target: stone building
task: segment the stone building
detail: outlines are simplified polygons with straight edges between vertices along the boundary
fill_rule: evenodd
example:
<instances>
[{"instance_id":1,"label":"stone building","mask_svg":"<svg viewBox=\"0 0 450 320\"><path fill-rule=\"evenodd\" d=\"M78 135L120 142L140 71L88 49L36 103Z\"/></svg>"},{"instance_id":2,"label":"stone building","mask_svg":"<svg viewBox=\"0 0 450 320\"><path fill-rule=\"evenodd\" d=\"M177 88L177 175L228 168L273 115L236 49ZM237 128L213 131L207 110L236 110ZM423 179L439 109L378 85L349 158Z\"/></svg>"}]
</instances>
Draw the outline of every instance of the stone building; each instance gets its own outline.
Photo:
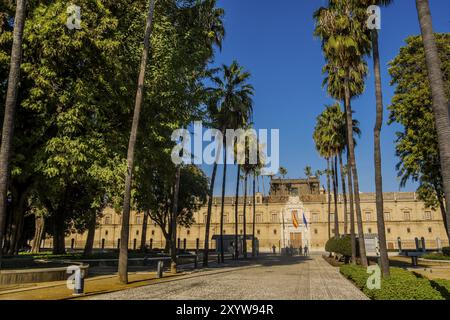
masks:
<instances>
[{"instance_id":1,"label":"stone building","mask_svg":"<svg viewBox=\"0 0 450 320\"><path fill-rule=\"evenodd\" d=\"M255 236L259 241L259 251L263 252L290 246L298 247L307 245L313 251L323 250L328 239L328 209L327 194L320 187L320 181L316 178L291 180L283 179L271 179L270 194L266 197L259 193L256 195L255 218ZM384 212L388 249L397 250L397 239L401 237L404 248L412 248L416 237L424 237L428 248L436 248L438 238L442 240L442 245L448 244L441 213L425 207L423 202L419 201L415 193L384 193ZM120 242L120 215L110 208L106 208L96 231L94 248L117 248ZM177 234L181 248L194 249L198 238L201 249L204 242L207 205L194 214L195 222L189 229L179 228ZM375 193L360 193L364 233L372 235L377 233ZM225 197L224 222L224 235L235 235L235 196ZM143 213L133 212L130 219L130 249L139 248L141 240ZM165 242L161 231L155 223L148 221L146 244L154 248L164 248ZM221 197L215 197L213 201L210 237L220 234L220 221ZM87 234L72 234L66 238L66 248L83 248ZM247 224L246 231L247 235L252 235L253 211L252 196L247 198L246 220ZM338 203L339 230L342 235L344 231L344 210L343 197L339 194ZM240 197L238 207L238 233L243 235L243 197ZM332 196L331 215L331 233L334 233L334 200ZM350 222L349 209L347 218ZM213 249L215 243L210 241Z\"/></svg>"}]
</instances>

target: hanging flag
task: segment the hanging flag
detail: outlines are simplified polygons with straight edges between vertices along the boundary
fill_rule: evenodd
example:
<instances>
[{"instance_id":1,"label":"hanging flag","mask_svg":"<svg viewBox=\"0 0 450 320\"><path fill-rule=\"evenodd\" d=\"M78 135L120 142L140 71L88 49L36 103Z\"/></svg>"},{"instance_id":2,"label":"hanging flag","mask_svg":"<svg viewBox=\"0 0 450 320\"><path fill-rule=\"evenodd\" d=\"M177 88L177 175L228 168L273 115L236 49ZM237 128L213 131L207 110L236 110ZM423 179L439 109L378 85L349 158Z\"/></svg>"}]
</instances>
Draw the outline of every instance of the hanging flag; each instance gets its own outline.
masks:
<instances>
[{"instance_id":1,"label":"hanging flag","mask_svg":"<svg viewBox=\"0 0 450 320\"><path fill-rule=\"evenodd\" d=\"M299 228L299 223L297 217L297 211L292 211L292 220L293 224L296 229Z\"/></svg>"},{"instance_id":2,"label":"hanging flag","mask_svg":"<svg viewBox=\"0 0 450 320\"><path fill-rule=\"evenodd\" d=\"M303 222L306 228L308 228L308 224L304 211L303 213Z\"/></svg>"}]
</instances>

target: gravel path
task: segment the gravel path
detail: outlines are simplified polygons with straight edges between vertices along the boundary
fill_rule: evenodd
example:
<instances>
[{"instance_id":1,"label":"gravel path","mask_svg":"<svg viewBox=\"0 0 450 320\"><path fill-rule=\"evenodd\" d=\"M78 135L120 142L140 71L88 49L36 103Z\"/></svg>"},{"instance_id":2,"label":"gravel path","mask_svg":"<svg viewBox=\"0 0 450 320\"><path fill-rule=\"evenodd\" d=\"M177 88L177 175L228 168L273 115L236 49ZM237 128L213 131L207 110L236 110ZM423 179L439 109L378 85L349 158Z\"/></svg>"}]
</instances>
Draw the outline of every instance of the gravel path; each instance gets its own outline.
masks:
<instances>
[{"instance_id":1,"label":"gravel path","mask_svg":"<svg viewBox=\"0 0 450 320\"><path fill-rule=\"evenodd\" d=\"M211 270L194 273L171 281L123 291L91 297L91 299L104 300L151 300L155 299L172 300L282 300L364 300L368 298L339 273L338 269L331 266L319 255L315 255L308 258L302 257L280 257L270 256L262 258L255 265L239 267L232 266L221 269Z\"/></svg>"}]
</instances>

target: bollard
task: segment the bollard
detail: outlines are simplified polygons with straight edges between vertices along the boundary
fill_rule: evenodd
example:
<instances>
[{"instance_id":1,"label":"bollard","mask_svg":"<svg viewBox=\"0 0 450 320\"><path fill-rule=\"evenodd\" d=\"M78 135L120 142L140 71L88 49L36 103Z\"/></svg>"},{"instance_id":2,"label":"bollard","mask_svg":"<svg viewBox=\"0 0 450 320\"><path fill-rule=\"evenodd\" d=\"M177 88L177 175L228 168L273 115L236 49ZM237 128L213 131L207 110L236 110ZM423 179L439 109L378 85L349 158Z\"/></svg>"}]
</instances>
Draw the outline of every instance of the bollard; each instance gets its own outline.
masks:
<instances>
[{"instance_id":1,"label":"bollard","mask_svg":"<svg viewBox=\"0 0 450 320\"><path fill-rule=\"evenodd\" d=\"M158 260L157 267L157 278L163 278L163 274L164 262L160 260L159 262Z\"/></svg>"},{"instance_id":2,"label":"bollard","mask_svg":"<svg viewBox=\"0 0 450 320\"><path fill-rule=\"evenodd\" d=\"M67 273L71 275L67 279L66 285L67 283L67 288L73 290L73 295L83 295L84 293L84 273L79 266L69 266L67 269Z\"/></svg>"},{"instance_id":3,"label":"bollard","mask_svg":"<svg viewBox=\"0 0 450 320\"><path fill-rule=\"evenodd\" d=\"M413 240L415 240L416 251L419 251L420 247L419 240L417 237Z\"/></svg>"},{"instance_id":4,"label":"bollard","mask_svg":"<svg viewBox=\"0 0 450 320\"><path fill-rule=\"evenodd\" d=\"M422 252L426 252L426 242L424 237L422 237L421 240Z\"/></svg>"},{"instance_id":5,"label":"bollard","mask_svg":"<svg viewBox=\"0 0 450 320\"><path fill-rule=\"evenodd\" d=\"M398 244L399 255L400 254L402 254L402 245L401 238L399 237L397 238Z\"/></svg>"},{"instance_id":6,"label":"bollard","mask_svg":"<svg viewBox=\"0 0 450 320\"><path fill-rule=\"evenodd\" d=\"M84 272L80 269L75 272L75 282L74 291L74 295L83 295L84 293Z\"/></svg>"}]
</instances>

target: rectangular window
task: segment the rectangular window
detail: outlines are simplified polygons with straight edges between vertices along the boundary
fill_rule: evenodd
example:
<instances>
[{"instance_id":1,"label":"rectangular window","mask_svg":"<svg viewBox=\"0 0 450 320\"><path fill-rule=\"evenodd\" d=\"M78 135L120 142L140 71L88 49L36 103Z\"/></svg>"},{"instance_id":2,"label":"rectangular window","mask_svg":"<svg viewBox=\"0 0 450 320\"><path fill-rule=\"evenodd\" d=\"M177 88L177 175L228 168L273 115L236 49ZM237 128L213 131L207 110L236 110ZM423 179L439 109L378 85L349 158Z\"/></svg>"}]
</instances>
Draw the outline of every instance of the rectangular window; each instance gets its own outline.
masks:
<instances>
[{"instance_id":1,"label":"rectangular window","mask_svg":"<svg viewBox=\"0 0 450 320\"><path fill-rule=\"evenodd\" d=\"M224 223L228 223L228 215L224 215L223 217L223 221Z\"/></svg>"},{"instance_id":2,"label":"rectangular window","mask_svg":"<svg viewBox=\"0 0 450 320\"><path fill-rule=\"evenodd\" d=\"M330 221L333 222L335 221L335 215L336 214L332 213L330 215Z\"/></svg>"},{"instance_id":3,"label":"rectangular window","mask_svg":"<svg viewBox=\"0 0 450 320\"><path fill-rule=\"evenodd\" d=\"M410 211L404 211L404 220L406 221L410 221L411 219L411 215Z\"/></svg>"},{"instance_id":4,"label":"rectangular window","mask_svg":"<svg viewBox=\"0 0 450 320\"><path fill-rule=\"evenodd\" d=\"M244 215L239 215L239 222L242 223L243 223L243 219L244 221L243 216Z\"/></svg>"},{"instance_id":5,"label":"rectangular window","mask_svg":"<svg viewBox=\"0 0 450 320\"><path fill-rule=\"evenodd\" d=\"M372 216L371 212L367 212L366 211L365 216L366 221L372 221Z\"/></svg>"},{"instance_id":6,"label":"rectangular window","mask_svg":"<svg viewBox=\"0 0 450 320\"><path fill-rule=\"evenodd\" d=\"M320 215L317 213L313 213L312 216L312 222L319 222Z\"/></svg>"},{"instance_id":7,"label":"rectangular window","mask_svg":"<svg viewBox=\"0 0 450 320\"><path fill-rule=\"evenodd\" d=\"M424 219L427 220L432 220L432 212L430 211L426 211L424 214Z\"/></svg>"},{"instance_id":8,"label":"rectangular window","mask_svg":"<svg viewBox=\"0 0 450 320\"><path fill-rule=\"evenodd\" d=\"M384 217L385 221L391 221L391 216L390 212L384 212Z\"/></svg>"},{"instance_id":9,"label":"rectangular window","mask_svg":"<svg viewBox=\"0 0 450 320\"><path fill-rule=\"evenodd\" d=\"M261 214L257 214L255 220L256 223L261 223L262 221L262 215Z\"/></svg>"},{"instance_id":10,"label":"rectangular window","mask_svg":"<svg viewBox=\"0 0 450 320\"><path fill-rule=\"evenodd\" d=\"M272 214L271 217L271 222L278 222L278 214Z\"/></svg>"}]
</instances>

